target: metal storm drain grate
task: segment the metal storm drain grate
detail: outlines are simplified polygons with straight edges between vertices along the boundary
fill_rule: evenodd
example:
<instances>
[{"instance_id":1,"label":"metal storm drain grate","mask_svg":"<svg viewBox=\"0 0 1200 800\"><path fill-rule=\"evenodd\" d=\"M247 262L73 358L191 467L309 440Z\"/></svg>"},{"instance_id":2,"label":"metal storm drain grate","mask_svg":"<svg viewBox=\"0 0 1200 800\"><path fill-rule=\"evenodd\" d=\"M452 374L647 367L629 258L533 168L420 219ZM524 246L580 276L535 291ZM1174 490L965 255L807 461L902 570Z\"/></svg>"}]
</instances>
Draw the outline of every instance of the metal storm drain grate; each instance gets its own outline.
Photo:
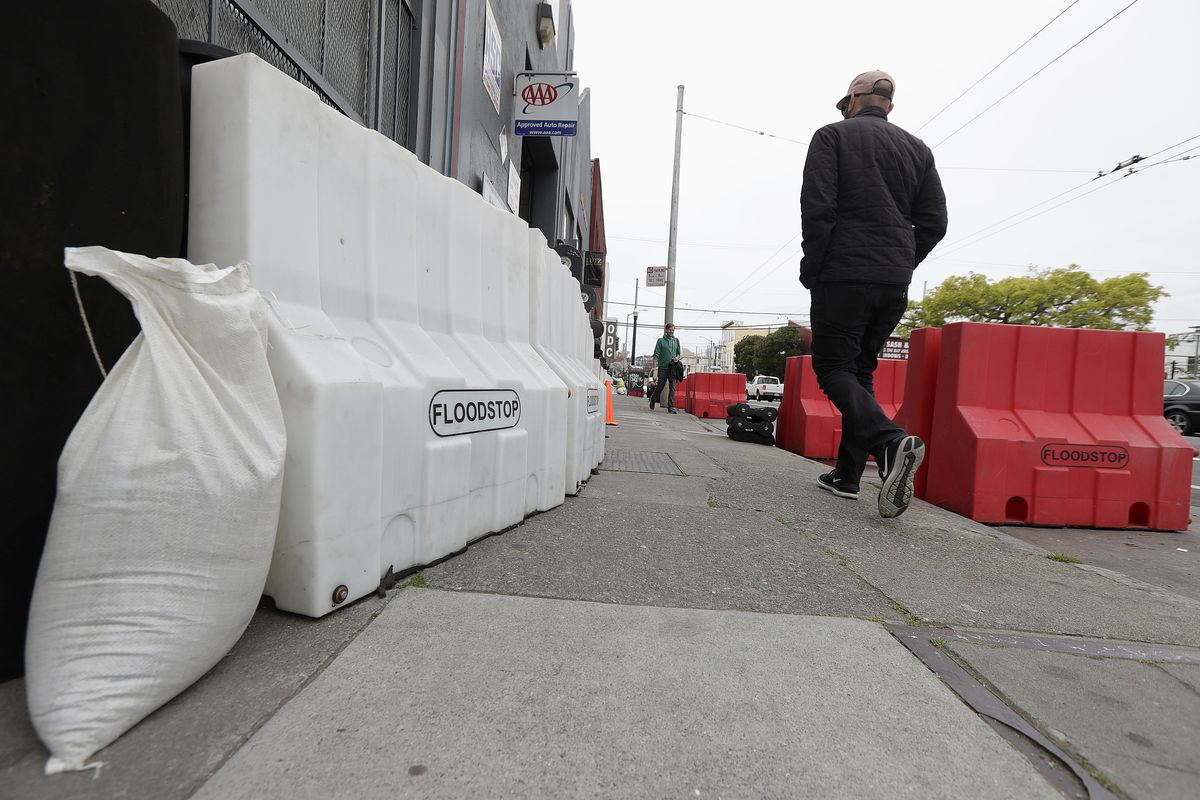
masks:
<instances>
[{"instance_id":1,"label":"metal storm drain grate","mask_svg":"<svg viewBox=\"0 0 1200 800\"><path fill-rule=\"evenodd\" d=\"M607 448L603 462L599 466L599 470L610 471L619 471L674 475L684 475L668 453L624 450Z\"/></svg>"}]
</instances>

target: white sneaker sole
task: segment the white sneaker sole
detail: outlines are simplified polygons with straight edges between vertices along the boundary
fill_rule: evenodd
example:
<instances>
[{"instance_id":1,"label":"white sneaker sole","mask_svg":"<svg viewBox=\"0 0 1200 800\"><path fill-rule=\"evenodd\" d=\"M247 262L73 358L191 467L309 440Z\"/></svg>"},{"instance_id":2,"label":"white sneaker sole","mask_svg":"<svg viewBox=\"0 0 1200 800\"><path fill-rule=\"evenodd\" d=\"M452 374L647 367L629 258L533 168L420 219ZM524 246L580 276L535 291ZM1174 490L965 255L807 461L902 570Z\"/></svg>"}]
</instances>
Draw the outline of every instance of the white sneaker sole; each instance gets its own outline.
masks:
<instances>
[{"instance_id":1,"label":"white sneaker sole","mask_svg":"<svg viewBox=\"0 0 1200 800\"><path fill-rule=\"evenodd\" d=\"M908 509L914 494L913 482L916 473L925 456L925 444L917 437L907 435L897 451L896 463L883 481L878 500L879 514L884 518L893 518L902 514Z\"/></svg>"}]
</instances>

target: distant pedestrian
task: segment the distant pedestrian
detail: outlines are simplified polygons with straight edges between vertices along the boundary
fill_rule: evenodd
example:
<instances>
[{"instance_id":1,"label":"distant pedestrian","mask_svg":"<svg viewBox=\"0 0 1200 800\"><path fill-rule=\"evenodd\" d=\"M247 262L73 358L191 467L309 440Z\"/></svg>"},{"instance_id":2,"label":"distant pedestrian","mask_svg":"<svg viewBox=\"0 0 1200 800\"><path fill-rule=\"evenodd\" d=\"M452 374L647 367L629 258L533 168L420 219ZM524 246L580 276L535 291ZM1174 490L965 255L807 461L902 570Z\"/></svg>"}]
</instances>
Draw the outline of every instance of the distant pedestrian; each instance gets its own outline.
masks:
<instances>
[{"instance_id":1,"label":"distant pedestrian","mask_svg":"<svg viewBox=\"0 0 1200 800\"><path fill-rule=\"evenodd\" d=\"M682 366L679 360L681 351L678 339L674 336L675 326L669 322L664 328L664 335L657 340L653 357L657 367L657 386L655 392L651 397L650 408L654 409L656 402L666 406L668 413L675 414L675 391L678 371L682 371ZM662 397L665 391L667 396L664 403Z\"/></svg>"},{"instance_id":2,"label":"distant pedestrian","mask_svg":"<svg viewBox=\"0 0 1200 800\"><path fill-rule=\"evenodd\" d=\"M840 497L857 499L868 453L875 456L883 483L877 503L881 517L896 517L911 504L914 476L924 458L925 446L919 437L911 436L885 416L874 397L873 379L878 353L906 311L913 270L945 235L947 224L946 200L930 149L921 140L889 122L896 82L884 71L860 73L836 106L845 120L822 127L812 137L804 169L801 196L803 250L799 280L811 291L812 362L821 388L842 414L842 435L836 468L818 478L819 485Z\"/></svg>"}]
</instances>

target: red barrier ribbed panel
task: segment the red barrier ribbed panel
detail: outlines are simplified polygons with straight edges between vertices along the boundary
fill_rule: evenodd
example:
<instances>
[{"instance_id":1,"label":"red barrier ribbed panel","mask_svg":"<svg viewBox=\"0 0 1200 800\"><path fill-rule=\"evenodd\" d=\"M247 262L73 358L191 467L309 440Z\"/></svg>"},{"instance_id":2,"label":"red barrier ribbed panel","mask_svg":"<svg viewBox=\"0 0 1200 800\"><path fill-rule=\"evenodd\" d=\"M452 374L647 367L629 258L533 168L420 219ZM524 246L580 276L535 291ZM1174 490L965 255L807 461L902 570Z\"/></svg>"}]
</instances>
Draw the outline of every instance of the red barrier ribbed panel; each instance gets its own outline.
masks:
<instances>
[{"instance_id":1,"label":"red barrier ribbed panel","mask_svg":"<svg viewBox=\"0 0 1200 800\"><path fill-rule=\"evenodd\" d=\"M925 467L918 472L914 482L916 496L924 499L928 475L936 449L932 433L938 361L940 350L941 328L924 328L911 332L906 380L904 384L902 403L894 418L895 422L908 433L921 437L926 445Z\"/></svg>"},{"instance_id":2,"label":"red barrier ribbed panel","mask_svg":"<svg viewBox=\"0 0 1200 800\"><path fill-rule=\"evenodd\" d=\"M790 423L797 416L800 399L799 382L802 370L799 357L790 357L786 359L784 379L784 392L780 404L778 417L775 424L775 440L776 446L791 452L799 452L795 437L797 426Z\"/></svg>"},{"instance_id":3,"label":"red barrier ribbed panel","mask_svg":"<svg viewBox=\"0 0 1200 800\"><path fill-rule=\"evenodd\" d=\"M687 410L699 418L726 418L728 405L745 401L745 376L740 374L716 373L694 373L691 377L694 381L691 401Z\"/></svg>"},{"instance_id":4,"label":"red barrier ribbed panel","mask_svg":"<svg viewBox=\"0 0 1200 800\"><path fill-rule=\"evenodd\" d=\"M677 383L676 388L676 407L680 409L686 410L687 405L686 400L689 379L685 378Z\"/></svg>"},{"instance_id":5,"label":"red barrier ribbed panel","mask_svg":"<svg viewBox=\"0 0 1200 800\"><path fill-rule=\"evenodd\" d=\"M697 375L693 372L686 380L685 391L682 393L683 401L682 409L690 414L694 405L694 401L697 379Z\"/></svg>"},{"instance_id":6,"label":"red barrier ribbed panel","mask_svg":"<svg viewBox=\"0 0 1200 800\"><path fill-rule=\"evenodd\" d=\"M840 414L818 385L810 356L788 358L785 374L784 398L781 403L780 420L787 418L784 424L785 439L781 442L777 432L777 445L797 454L811 458L835 458L841 432L841 421Z\"/></svg>"},{"instance_id":7,"label":"red barrier ribbed panel","mask_svg":"<svg viewBox=\"0 0 1200 800\"><path fill-rule=\"evenodd\" d=\"M746 388L746 379L744 373L733 373L724 375L725 383L725 394L721 411L721 417L727 417L727 406L737 403L745 402Z\"/></svg>"},{"instance_id":8,"label":"red barrier ribbed panel","mask_svg":"<svg viewBox=\"0 0 1200 800\"><path fill-rule=\"evenodd\" d=\"M957 323L943 327L932 429L937 454L930 465L926 494L931 502L981 522L1065 526L1182 530L1188 527L1192 449L1163 419L1159 396L1165 340L1163 334Z\"/></svg>"},{"instance_id":9,"label":"red barrier ribbed panel","mask_svg":"<svg viewBox=\"0 0 1200 800\"><path fill-rule=\"evenodd\" d=\"M702 373L694 372L690 374L688 379L689 385L685 410L689 413L696 414L695 408L707 392L707 377Z\"/></svg>"},{"instance_id":10,"label":"red barrier ribbed panel","mask_svg":"<svg viewBox=\"0 0 1200 800\"><path fill-rule=\"evenodd\" d=\"M842 426L840 413L819 387L810 356L801 356L789 359L785 376L784 395L776 428L776 442L778 446L809 458L836 458L841 436ZM874 392L881 408L887 416L894 417L903 398L907 372L907 361L881 359L874 375ZM782 420L782 437L779 431Z\"/></svg>"}]
</instances>

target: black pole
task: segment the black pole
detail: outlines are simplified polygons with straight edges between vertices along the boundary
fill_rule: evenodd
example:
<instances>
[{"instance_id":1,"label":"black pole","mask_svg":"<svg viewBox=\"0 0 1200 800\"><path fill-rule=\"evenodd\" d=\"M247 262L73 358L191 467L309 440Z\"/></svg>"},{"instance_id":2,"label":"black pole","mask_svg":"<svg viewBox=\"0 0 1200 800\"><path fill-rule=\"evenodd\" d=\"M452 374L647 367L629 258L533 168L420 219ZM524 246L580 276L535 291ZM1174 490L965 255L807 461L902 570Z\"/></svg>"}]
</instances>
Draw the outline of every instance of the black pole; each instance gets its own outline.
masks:
<instances>
[{"instance_id":1,"label":"black pole","mask_svg":"<svg viewBox=\"0 0 1200 800\"><path fill-rule=\"evenodd\" d=\"M633 316L633 331L631 347L631 351L632 365L636 366L636 350L637 336L638 316L635 312Z\"/></svg>"}]
</instances>

